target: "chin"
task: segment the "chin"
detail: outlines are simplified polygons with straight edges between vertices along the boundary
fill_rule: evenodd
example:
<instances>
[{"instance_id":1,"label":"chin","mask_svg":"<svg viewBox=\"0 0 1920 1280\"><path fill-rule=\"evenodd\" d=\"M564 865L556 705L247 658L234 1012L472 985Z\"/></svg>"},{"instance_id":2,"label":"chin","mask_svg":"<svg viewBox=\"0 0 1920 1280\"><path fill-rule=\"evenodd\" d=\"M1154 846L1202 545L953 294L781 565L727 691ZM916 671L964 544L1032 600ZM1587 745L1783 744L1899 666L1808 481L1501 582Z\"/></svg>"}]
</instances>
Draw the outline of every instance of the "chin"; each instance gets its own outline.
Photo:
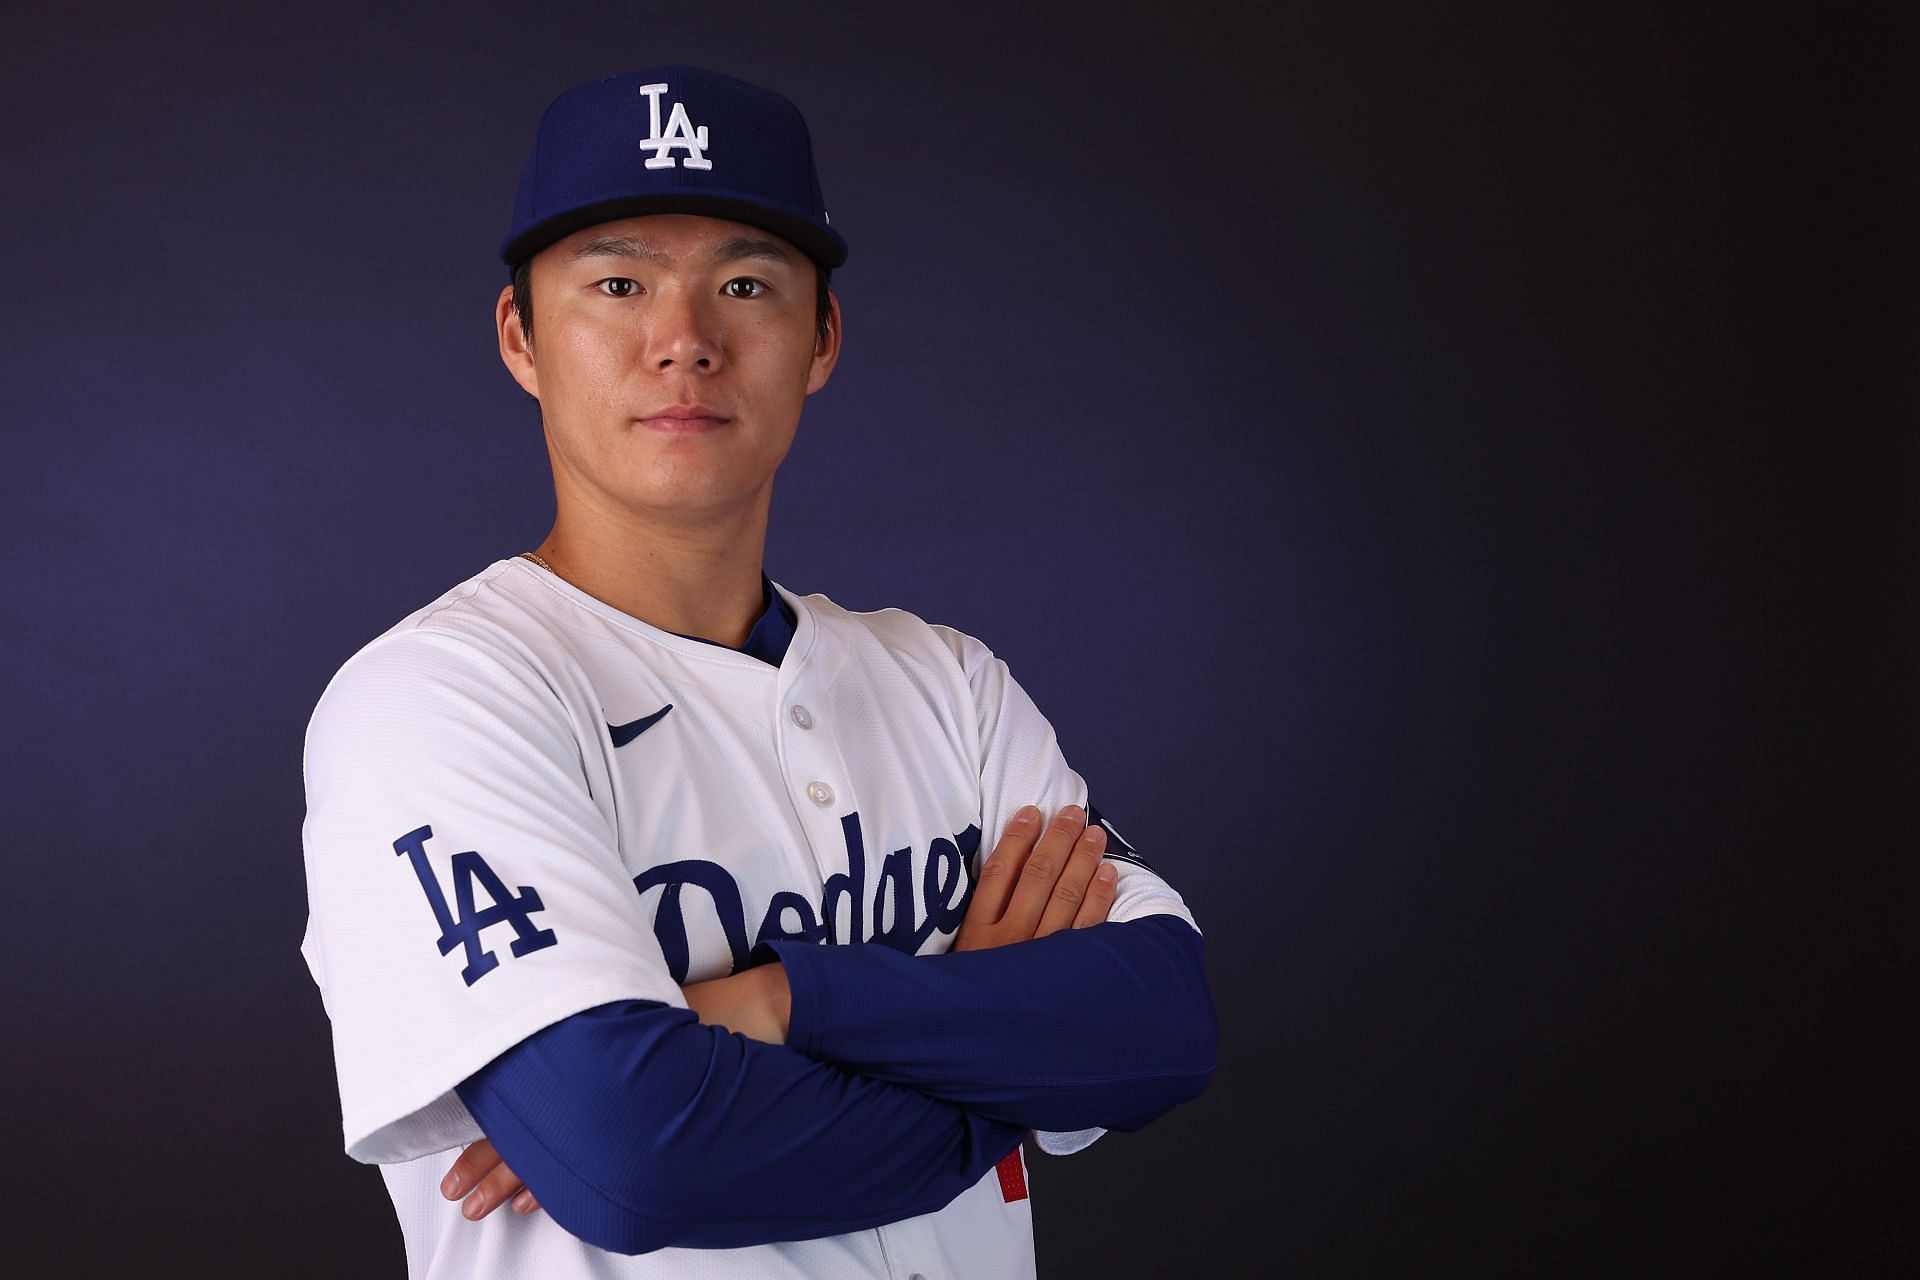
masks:
<instances>
[{"instance_id":1,"label":"chin","mask_svg":"<svg viewBox=\"0 0 1920 1280\"><path fill-rule=\"evenodd\" d=\"M752 505L763 491L764 486L682 483L646 487L623 494L624 504L639 512L688 518L722 514L735 509Z\"/></svg>"}]
</instances>

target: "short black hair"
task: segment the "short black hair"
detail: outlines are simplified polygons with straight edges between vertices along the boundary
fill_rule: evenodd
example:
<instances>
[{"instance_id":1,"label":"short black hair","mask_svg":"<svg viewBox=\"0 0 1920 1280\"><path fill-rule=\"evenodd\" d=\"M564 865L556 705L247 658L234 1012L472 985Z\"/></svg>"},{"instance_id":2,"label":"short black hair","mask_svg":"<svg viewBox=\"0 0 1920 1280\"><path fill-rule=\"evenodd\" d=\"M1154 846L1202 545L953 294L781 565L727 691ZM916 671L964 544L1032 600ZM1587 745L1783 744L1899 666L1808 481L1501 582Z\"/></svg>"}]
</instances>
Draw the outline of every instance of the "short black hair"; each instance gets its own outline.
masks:
<instances>
[{"instance_id":1,"label":"short black hair","mask_svg":"<svg viewBox=\"0 0 1920 1280\"><path fill-rule=\"evenodd\" d=\"M512 277L512 302L526 340L531 346L532 334L533 300L531 296L530 267L532 256L523 259L515 266ZM823 342L827 336L831 312L829 297L831 270L814 259L817 283L816 302L816 343Z\"/></svg>"}]
</instances>

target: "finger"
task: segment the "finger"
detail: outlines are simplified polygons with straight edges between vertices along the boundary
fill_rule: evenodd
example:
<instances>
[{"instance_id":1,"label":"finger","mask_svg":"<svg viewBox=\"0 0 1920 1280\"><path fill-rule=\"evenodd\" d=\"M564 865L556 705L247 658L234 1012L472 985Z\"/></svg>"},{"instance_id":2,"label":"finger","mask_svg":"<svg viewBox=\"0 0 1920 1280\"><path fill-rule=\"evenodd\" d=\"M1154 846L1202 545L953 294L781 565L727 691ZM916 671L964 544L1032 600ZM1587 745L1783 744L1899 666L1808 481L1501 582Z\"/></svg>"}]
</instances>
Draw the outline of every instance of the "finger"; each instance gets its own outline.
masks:
<instances>
[{"instance_id":1,"label":"finger","mask_svg":"<svg viewBox=\"0 0 1920 1280\"><path fill-rule=\"evenodd\" d=\"M1085 825L1084 811L1077 805L1068 805L1061 808L1046 828L1025 861L1018 876L1002 922L1023 938L1032 937L1075 843Z\"/></svg>"},{"instance_id":2,"label":"finger","mask_svg":"<svg viewBox=\"0 0 1920 1280\"><path fill-rule=\"evenodd\" d=\"M1040 937L1055 931L1071 927L1086 897L1089 886L1103 859L1106 833L1102 827L1093 825L1086 828L1075 842L1033 936Z\"/></svg>"},{"instance_id":3,"label":"finger","mask_svg":"<svg viewBox=\"0 0 1920 1280\"><path fill-rule=\"evenodd\" d=\"M1002 838L982 865L968 912L970 918L979 911L981 923L990 924L997 922L1003 915L1024 861L1041 829L1039 809L1031 804L1019 809L1010 820Z\"/></svg>"},{"instance_id":4,"label":"finger","mask_svg":"<svg viewBox=\"0 0 1920 1280\"><path fill-rule=\"evenodd\" d=\"M534 1196L530 1189L524 1189L513 1198L512 1205L515 1212L523 1214L531 1212L539 1208L539 1202Z\"/></svg>"},{"instance_id":5,"label":"finger","mask_svg":"<svg viewBox=\"0 0 1920 1280\"><path fill-rule=\"evenodd\" d=\"M441 1185L441 1193L449 1200L458 1200L476 1185L501 1162L501 1158L489 1140L484 1137L466 1148L450 1168Z\"/></svg>"},{"instance_id":6,"label":"finger","mask_svg":"<svg viewBox=\"0 0 1920 1280\"><path fill-rule=\"evenodd\" d=\"M462 1205L462 1214L470 1220L478 1220L512 1199L525 1186L506 1164L500 1163L483 1177Z\"/></svg>"},{"instance_id":7,"label":"finger","mask_svg":"<svg viewBox=\"0 0 1920 1280\"><path fill-rule=\"evenodd\" d=\"M1076 929L1106 922L1117 891L1118 870L1114 862L1103 858L1095 875L1088 886L1086 895L1072 925Z\"/></svg>"}]
</instances>

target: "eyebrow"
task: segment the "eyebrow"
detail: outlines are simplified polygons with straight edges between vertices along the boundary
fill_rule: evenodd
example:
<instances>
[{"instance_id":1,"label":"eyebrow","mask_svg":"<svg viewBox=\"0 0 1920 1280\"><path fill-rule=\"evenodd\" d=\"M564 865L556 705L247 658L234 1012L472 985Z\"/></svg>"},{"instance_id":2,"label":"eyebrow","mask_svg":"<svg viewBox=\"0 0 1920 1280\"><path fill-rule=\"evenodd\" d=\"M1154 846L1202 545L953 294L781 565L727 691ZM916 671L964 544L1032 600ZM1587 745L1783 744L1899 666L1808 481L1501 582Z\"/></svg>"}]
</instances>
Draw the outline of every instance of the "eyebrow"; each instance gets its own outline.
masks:
<instances>
[{"instance_id":1,"label":"eyebrow","mask_svg":"<svg viewBox=\"0 0 1920 1280\"><path fill-rule=\"evenodd\" d=\"M645 241L628 235L600 235L579 244L569 256L569 261L578 261L592 257L619 257L649 262L658 265L670 265L671 257ZM722 263L754 258L767 259L793 265L793 254L775 241L759 237L739 236L720 243L709 257L711 262Z\"/></svg>"}]
</instances>

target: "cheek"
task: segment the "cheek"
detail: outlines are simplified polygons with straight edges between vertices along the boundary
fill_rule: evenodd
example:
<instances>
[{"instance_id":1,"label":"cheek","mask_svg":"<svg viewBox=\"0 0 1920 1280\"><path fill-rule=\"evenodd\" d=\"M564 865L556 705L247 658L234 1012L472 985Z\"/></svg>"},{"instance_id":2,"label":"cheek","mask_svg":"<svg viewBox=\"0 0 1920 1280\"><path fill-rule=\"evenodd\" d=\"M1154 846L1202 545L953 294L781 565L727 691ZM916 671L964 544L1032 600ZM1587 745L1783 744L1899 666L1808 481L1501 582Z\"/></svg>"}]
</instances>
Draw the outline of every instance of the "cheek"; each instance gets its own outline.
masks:
<instances>
[{"instance_id":1,"label":"cheek","mask_svg":"<svg viewBox=\"0 0 1920 1280\"><path fill-rule=\"evenodd\" d=\"M611 397L624 371L630 367L630 359L621 335L598 331L592 326L575 325L554 334L553 351L548 362L553 368L542 370L543 386L551 377L564 401L585 404L601 403Z\"/></svg>"},{"instance_id":2,"label":"cheek","mask_svg":"<svg viewBox=\"0 0 1920 1280\"><path fill-rule=\"evenodd\" d=\"M812 363L812 330L809 315L809 325L803 338L796 335L791 325L785 326L776 334L769 334L767 363L770 387L783 403L804 401Z\"/></svg>"}]
</instances>

